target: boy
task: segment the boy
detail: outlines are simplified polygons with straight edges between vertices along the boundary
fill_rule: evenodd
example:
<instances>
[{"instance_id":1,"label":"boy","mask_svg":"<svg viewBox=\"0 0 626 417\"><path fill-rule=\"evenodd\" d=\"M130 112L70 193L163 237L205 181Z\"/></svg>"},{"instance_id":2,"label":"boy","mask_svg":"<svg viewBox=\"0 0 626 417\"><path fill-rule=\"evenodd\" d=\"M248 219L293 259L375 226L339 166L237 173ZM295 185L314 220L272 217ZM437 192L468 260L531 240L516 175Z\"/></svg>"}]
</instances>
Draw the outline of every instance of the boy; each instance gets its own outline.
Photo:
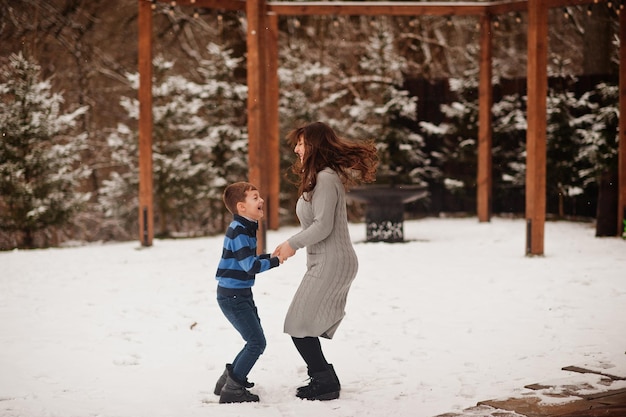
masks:
<instances>
[{"instance_id":1,"label":"boy","mask_svg":"<svg viewBox=\"0 0 626 417\"><path fill-rule=\"evenodd\" d=\"M224 373L218 380L214 391L215 395L220 395L219 403L259 402L259 397L247 390L255 384L247 381L247 376L266 346L266 341L254 301L251 289L255 281L255 274L277 267L281 262L280 257L272 257L268 254L256 255L258 222L263 216L263 207L264 201L260 196L258 189L252 184L245 182L238 182L228 186L224 191L223 200L227 208L234 217L227 230L224 240L223 251L216 275L218 281L217 294L217 301L223 313L233 326L241 335L246 343L231 364L227 364Z\"/></svg>"}]
</instances>

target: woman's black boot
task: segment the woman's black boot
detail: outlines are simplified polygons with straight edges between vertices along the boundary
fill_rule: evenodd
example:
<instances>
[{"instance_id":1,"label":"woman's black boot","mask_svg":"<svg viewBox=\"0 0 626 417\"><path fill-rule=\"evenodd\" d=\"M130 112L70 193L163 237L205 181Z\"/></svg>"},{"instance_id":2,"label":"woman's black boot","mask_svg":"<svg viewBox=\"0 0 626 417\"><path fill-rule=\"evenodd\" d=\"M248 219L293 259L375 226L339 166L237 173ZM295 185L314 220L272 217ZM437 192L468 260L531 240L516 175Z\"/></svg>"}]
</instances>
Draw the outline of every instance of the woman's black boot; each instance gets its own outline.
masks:
<instances>
[{"instance_id":1,"label":"woman's black boot","mask_svg":"<svg viewBox=\"0 0 626 417\"><path fill-rule=\"evenodd\" d=\"M309 372L310 380L309 385L298 388L296 396L303 399L312 400L318 400L322 401L327 400L331 400L339 398L340 390L340 383L332 365L330 365L326 370L318 372Z\"/></svg>"}]
</instances>

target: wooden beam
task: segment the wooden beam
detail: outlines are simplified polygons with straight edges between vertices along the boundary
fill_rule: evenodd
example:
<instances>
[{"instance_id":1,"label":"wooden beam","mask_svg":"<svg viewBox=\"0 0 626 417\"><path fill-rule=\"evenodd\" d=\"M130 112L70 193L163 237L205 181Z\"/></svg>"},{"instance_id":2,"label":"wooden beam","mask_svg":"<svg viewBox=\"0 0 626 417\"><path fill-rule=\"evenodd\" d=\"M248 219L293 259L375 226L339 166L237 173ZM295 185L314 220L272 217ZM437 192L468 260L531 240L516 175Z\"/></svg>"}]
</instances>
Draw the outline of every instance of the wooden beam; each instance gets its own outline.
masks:
<instances>
[{"instance_id":1,"label":"wooden beam","mask_svg":"<svg viewBox=\"0 0 626 417\"><path fill-rule=\"evenodd\" d=\"M179 6L188 6L221 10L246 11L246 0L178 0L174 3ZM156 0L163 3L170 3L171 5L171 0Z\"/></svg>"},{"instance_id":2,"label":"wooden beam","mask_svg":"<svg viewBox=\"0 0 626 417\"><path fill-rule=\"evenodd\" d=\"M528 8L528 0L517 0L519 1L508 2L504 2L490 3L488 7L488 13L492 15L497 15L509 13L514 12L526 12Z\"/></svg>"},{"instance_id":3,"label":"wooden beam","mask_svg":"<svg viewBox=\"0 0 626 417\"><path fill-rule=\"evenodd\" d=\"M597 3L599 0L545 0L545 7L549 8L572 7L573 6L589 4Z\"/></svg>"},{"instance_id":4,"label":"wooden beam","mask_svg":"<svg viewBox=\"0 0 626 417\"><path fill-rule=\"evenodd\" d=\"M482 15L488 13L494 15L515 12L524 12L528 10L528 0L515 0L517 1L470 2L401 2L345 1L332 1L280 2L276 1L267 3L269 11L282 15L325 15L406 16L428 15L432 16L463 15ZM549 8L555 8L595 3L597 0L545 0L544 7Z\"/></svg>"},{"instance_id":5,"label":"wooden beam","mask_svg":"<svg viewBox=\"0 0 626 417\"><path fill-rule=\"evenodd\" d=\"M343 1L331 2L327 1L287 2L268 2L268 11L281 15L349 15L372 16L392 15L396 16L429 15L480 15L486 12L488 3L456 2L449 3L441 2L387 2L365 1Z\"/></svg>"},{"instance_id":6,"label":"wooden beam","mask_svg":"<svg viewBox=\"0 0 626 417\"><path fill-rule=\"evenodd\" d=\"M528 125L527 131L526 198L526 255L544 255L544 237L546 202L546 166L547 76L548 28L548 11L543 0L529 0L528 19L528 28L527 121Z\"/></svg>"},{"instance_id":7,"label":"wooden beam","mask_svg":"<svg viewBox=\"0 0 626 417\"><path fill-rule=\"evenodd\" d=\"M479 88L479 118L477 172L477 213L479 222L489 222L491 215L492 193L492 87L491 81L492 73L492 47L491 24L491 15L485 14L480 18L480 65Z\"/></svg>"},{"instance_id":8,"label":"wooden beam","mask_svg":"<svg viewBox=\"0 0 626 417\"><path fill-rule=\"evenodd\" d=\"M617 225L618 235L625 237L626 229L624 225L624 220L626 220L626 11L621 11L619 21L619 37L620 41L619 62L619 128L618 133L619 137L618 162L618 170L617 183L618 187L617 208Z\"/></svg>"},{"instance_id":9,"label":"wooden beam","mask_svg":"<svg viewBox=\"0 0 626 417\"><path fill-rule=\"evenodd\" d=\"M278 68L279 64L278 15L269 12L266 19L266 32L264 44L266 49L266 79L265 83L266 91L266 145L266 166L264 174L267 178L266 184L268 188L264 190L266 203L266 220L268 229L276 231L279 227L280 189L280 149L279 126L279 87Z\"/></svg>"},{"instance_id":10,"label":"wooden beam","mask_svg":"<svg viewBox=\"0 0 626 417\"><path fill-rule=\"evenodd\" d=\"M341 1L331 2L327 1L285 2L276 1L267 3L268 11L275 12L280 15L312 15L335 14L358 15L480 15L488 12L493 15L514 12L522 12L527 10L528 0L517 0L515 1L466 2L431 2L417 1L383 2L365 1L361 2L353 1ZM222 10L246 11L246 0L177 0L176 5L206 8ZM598 0L545 0L545 7L550 8L555 8L596 3ZM155 0L161 3L171 3L171 0ZM364 11L360 10L364 5L368 9ZM329 10L328 5L334 6ZM341 10L337 14L337 9Z\"/></svg>"},{"instance_id":11,"label":"wooden beam","mask_svg":"<svg viewBox=\"0 0 626 417\"><path fill-rule=\"evenodd\" d=\"M261 192L266 192L263 179L268 175L263 172L264 162L264 150L262 144L262 135L264 131L264 109L266 104L264 94L265 76L264 78L265 67L264 63L265 53L263 46L265 6L264 0L247 0L246 4L247 24L247 74L248 96L247 102L248 124L248 181L260 188ZM258 242L258 250L261 254L265 249L265 229L262 221L259 225Z\"/></svg>"},{"instance_id":12,"label":"wooden beam","mask_svg":"<svg viewBox=\"0 0 626 417\"><path fill-rule=\"evenodd\" d=\"M140 241L143 246L151 246L154 234L153 211L153 177L152 154L152 23L152 11L150 2L143 0L139 0L138 23L138 53L139 87L138 93L139 107L139 196L139 231Z\"/></svg>"}]
</instances>

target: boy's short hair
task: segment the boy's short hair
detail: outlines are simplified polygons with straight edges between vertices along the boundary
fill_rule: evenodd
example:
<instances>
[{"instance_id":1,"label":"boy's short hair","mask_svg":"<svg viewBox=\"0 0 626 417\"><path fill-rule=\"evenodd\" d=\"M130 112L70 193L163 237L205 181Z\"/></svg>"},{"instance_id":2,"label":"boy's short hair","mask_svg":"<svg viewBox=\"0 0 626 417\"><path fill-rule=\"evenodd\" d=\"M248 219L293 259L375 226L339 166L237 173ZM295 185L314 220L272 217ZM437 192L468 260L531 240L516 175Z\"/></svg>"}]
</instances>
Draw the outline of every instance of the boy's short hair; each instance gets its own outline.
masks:
<instances>
[{"instance_id":1,"label":"boy's short hair","mask_svg":"<svg viewBox=\"0 0 626 417\"><path fill-rule=\"evenodd\" d=\"M245 201L247 192L257 190L257 187L251 183L247 182L236 182L226 187L223 194L223 200L226 207L230 213L234 214L238 214L237 203Z\"/></svg>"}]
</instances>

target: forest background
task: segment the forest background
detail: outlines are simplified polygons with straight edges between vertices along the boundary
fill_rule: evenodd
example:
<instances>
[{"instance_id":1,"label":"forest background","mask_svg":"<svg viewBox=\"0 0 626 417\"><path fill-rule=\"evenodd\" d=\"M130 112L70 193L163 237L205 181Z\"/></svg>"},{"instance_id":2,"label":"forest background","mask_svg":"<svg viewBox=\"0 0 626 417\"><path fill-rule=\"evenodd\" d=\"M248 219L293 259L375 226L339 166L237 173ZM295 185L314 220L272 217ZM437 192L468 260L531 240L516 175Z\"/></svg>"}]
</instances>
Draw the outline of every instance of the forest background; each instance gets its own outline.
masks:
<instances>
[{"instance_id":1,"label":"forest background","mask_svg":"<svg viewBox=\"0 0 626 417\"><path fill-rule=\"evenodd\" d=\"M137 0L0 0L0 249L42 247L88 241L126 240L138 237L137 92ZM305 122L324 120L348 138L376 140L380 155L379 184L421 184L429 188L429 197L407 206L408 217L448 213L476 214L476 157L478 110L478 17L455 16L387 17L304 16L279 18L280 137ZM155 236L163 237L221 234L229 218L220 200L226 184L247 178L246 59L246 16L238 12L181 7L173 3L154 3L154 133ZM547 144L547 209L549 217L596 220L596 236L615 236L617 215L618 15L623 9L623 1L600 1L596 4L549 10L549 82ZM493 18L493 214L520 215L524 213L525 183L527 16L513 13ZM285 177L281 182L281 225L294 223L295 187ZM281 170L286 174L294 156L292 149L282 141ZM361 219L362 206L352 202L351 219Z\"/></svg>"}]
</instances>

